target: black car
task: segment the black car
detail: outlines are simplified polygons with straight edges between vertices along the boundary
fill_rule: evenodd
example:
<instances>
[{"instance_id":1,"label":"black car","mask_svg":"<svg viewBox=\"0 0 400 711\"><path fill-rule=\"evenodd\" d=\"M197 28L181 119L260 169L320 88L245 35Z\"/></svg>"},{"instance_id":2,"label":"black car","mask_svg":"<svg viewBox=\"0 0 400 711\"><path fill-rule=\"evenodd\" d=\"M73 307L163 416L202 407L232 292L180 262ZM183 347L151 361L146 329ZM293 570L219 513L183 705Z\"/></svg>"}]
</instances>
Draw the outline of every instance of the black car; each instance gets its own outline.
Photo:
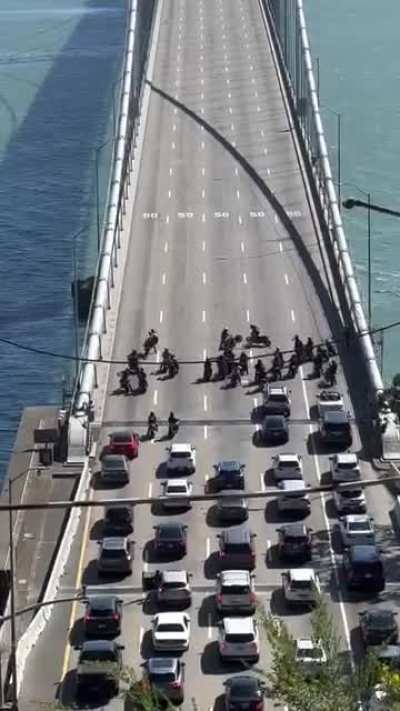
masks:
<instances>
[{"instance_id":1,"label":"black car","mask_svg":"<svg viewBox=\"0 0 400 711\"><path fill-rule=\"evenodd\" d=\"M117 504L104 506L104 521L103 532L105 537L120 536L125 536L133 532L134 526L134 518L133 507L129 505Z\"/></svg>"},{"instance_id":2,"label":"black car","mask_svg":"<svg viewBox=\"0 0 400 711\"><path fill-rule=\"evenodd\" d=\"M240 526L229 528L225 530L217 536L219 543L219 557L222 569L243 569L250 570L254 569L256 562L255 545L254 540L256 535L246 526Z\"/></svg>"},{"instance_id":3,"label":"black car","mask_svg":"<svg viewBox=\"0 0 400 711\"><path fill-rule=\"evenodd\" d=\"M114 595L100 595L87 598L85 602L86 606L84 617L84 631L86 636L94 636L102 638L107 635L117 635L121 632L122 612L122 600Z\"/></svg>"},{"instance_id":4,"label":"black car","mask_svg":"<svg viewBox=\"0 0 400 711\"><path fill-rule=\"evenodd\" d=\"M285 559L293 559L305 561L310 561L312 558L312 530L300 521L283 525L277 529L278 535L278 553L280 558Z\"/></svg>"},{"instance_id":5,"label":"black car","mask_svg":"<svg viewBox=\"0 0 400 711\"><path fill-rule=\"evenodd\" d=\"M238 675L228 679L224 684L225 688L225 707L226 711L262 711L264 708L264 702L265 684L255 676L247 675Z\"/></svg>"},{"instance_id":6,"label":"black car","mask_svg":"<svg viewBox=\"0 0 400 711\"><path fill-rule=\"evenodd\" d=\"M397 613L388 608L373 608L359 613L360 619L360 629L363 640L366 645L395 644L398 640L398 628L396 620Z\"/></svg>"},{"instance_id":7,"label":"black car","mask_svg":"<svg viewBox=\"0 0 400 711\"><path fill-rule=\"evenodd\" d=\"M245 485L244 478L244 472L245 466L236 460L220 461L214 468L216 472L215 476L211 481L214 491L220 491L226 489L239 489L243 490Z\"/></svg>"},{"instance_id":8,"label":"black car","mask_svg":"<svg viewBox=\"0 0 400 711\"><path fill-rule=\"evenodd\" d=\"M98 698L98 694L111 694L116 695L119 691L119 679L122 669L122 656L121 651L123 647L115 642L107 640L97 640L93 641L84 641L79 655L77 667L77 696L80 698L88 696Z\"/></svg>"},{"instance_id":9,"label":"black car","mask_svg":"<svg viewBox=\"0 0 400 711\"><path fill-rule=\"evenodd\" d=\"M169 521L157 524L155 527L154 548L156 553L160 555L172 555L181 557L185 555L187 550L187 526L179 522Z\"/></svg>"},{"instance_id":10,"label":"black car","mask_svg":"<svg viewBox=\"0 0 400 711\"><path fill-rule=\"evenodd\" d=\"M322 413L319 425L319 431L321 440L323 443L337 446L341 448L346 448L352 446L352 435L351 424L349 416L345 411L332 411L328 410Z\"/></svg>"},{"instance_id":11,"label":"black car","mask_svg":"<svg viewBox=\"0 0 400 711\"><path fill-rule=\"evenodd\" d=\"M248 519L249 515L247 501L243 496L241 490L229 490L231 491L221 492L217 501L217 514L218 520L222 523L241 523Z\"/></svg>"},{"instance_id":12,"label":"black car","mask_svg":"<svg viewBox=\"0 0 400 711\"><path fill-rule=\"evenodd\" d=\"M289 431L287 419L282 415L266 415L263 421L261 431L261 437L264 442L273 443L271 442L284 443L289 442Z\"/></svg>"},{"instance_id":13,"label":"black car","mask_svg":"<svg viewBox=\"0 0 400 711\"><path fill-rule=\"evenodd\" d=\"M375 593L383 591L385 587L385 573L383 563L380 555L375 545L354 545L345 549L343 553L343 577L348 588Z\"/></svg>"}]
</instances>

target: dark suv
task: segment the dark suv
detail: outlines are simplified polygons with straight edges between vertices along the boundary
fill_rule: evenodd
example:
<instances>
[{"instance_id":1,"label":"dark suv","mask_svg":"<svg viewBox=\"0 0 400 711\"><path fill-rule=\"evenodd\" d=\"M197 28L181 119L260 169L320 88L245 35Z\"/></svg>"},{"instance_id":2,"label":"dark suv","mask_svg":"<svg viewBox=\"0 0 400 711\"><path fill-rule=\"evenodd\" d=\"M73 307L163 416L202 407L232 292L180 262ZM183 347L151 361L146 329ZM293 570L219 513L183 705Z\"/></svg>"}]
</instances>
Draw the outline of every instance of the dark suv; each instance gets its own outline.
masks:
<instances>
[{"instance_id":1,"label":"dark suv","mask_svg":"<svg viewBox=\"0 0 400 711\"><path fill-rule=\"evenodd\" d=\"M227 489L244 489L244 472L245 466L236 460L229 460L227 461L222 461L215 465L214 466L216 473L214 477L210 482L212 485L214 491L219 491Z\"/></svg>"},{"instance_id":2,"label":"dark suv","mask_svg":"<svg viewBox=\"0 0 400 711\"><path fill-rule=\"evenodd\" d=\"M345 448L352 446L352 433L350 419L347 413L343 411L331 411L327 411L322 413L319 425L319 430L321 441L326 444L336 445Z\"/></svg>"},{"instance_id":3,"label":"dark suv","mask_svg":"<svg viewBox=\"0 0 400 711\"><path fill-rule=\"evenodd\" d=\"M255 566L255 547L254 540L256 535L246 526L240 526L227 529L217 536L219 540L219 555L221 567L225 569L245 569L252 570Z\"/></svg>"},{"instance_id":4,"label":"dark suv","mask_svg":"<svg viewBox=\"0 0 400 711\"><path fill-rule=\"evenodd\" d=\"M353 545L343 551L343 575L348 588L369 592L380 592L384 590L385 586L385 576L383 564L381 557L375 545Z\"/></svg>"},{"instance_id":5,"label":"dark suv","mask_svg":"<svg viewBox=\"0 0 400 711\"><path fill-rule=\"evenodd\" d=\"M283 525L277 529L278 535L278 553L280 558L287 559L293 559L305 561L310 561L312 558L312 530L301 522L296 522Z\"/></svg>"},{"instance_id":6,"label":"dark suv","mask_svg":"<svg viewBox=\"0 0 400 711\"><path fill-rule=\"evenodd\" d=\"M117 504L112 504L104 507L104 537L121 536L125 536L133 532L134 526L134 518L133 507L129 505Z\"/></svg>"},{"instance_id":7,"label":"dark suv","mask_svg":"<svg viewBox=\"0 0 400 711\"><path fill-rule=\"evenodd\" d=\"M99 693L116 695L119 691L119 678L122 668L122 658L121 651L123 647L115 642L106 640L96 640L94 641L85 641L82 646L79 656L77 668L77 696L80 698L88 696L93 697L97 697Z\"/></svg>"}]
</instances>

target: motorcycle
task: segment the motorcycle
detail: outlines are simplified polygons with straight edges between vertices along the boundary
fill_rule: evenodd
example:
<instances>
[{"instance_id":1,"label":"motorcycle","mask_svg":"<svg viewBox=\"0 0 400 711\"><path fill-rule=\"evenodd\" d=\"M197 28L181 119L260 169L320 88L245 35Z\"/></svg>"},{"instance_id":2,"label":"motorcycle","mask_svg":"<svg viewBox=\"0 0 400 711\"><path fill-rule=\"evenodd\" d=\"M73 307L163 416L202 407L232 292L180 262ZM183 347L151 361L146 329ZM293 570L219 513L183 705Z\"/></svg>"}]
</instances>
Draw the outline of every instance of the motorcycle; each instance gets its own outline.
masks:
<instances>
[{"instance_id":1,"label":"motorcycle","mask_svg":"<svg viewBox=\"0 0 400 711\"><path fill-rule=\"evenodd\" d=\"M208 382L211 380L212 376L212 368L211 361L207 360L206 360L204 364L203 376L203 380L204 382Z\"/></svg>"},{"instance_id":2,"label":"motorcycle","mask_svg":"<svg viewBox=\"0 0 400 711\"><path fill-rule=\"evenodd\" d=\"M298 365L294 363L290 363L288 369L288 378L295 378L297 374L298 370Z\"/></svg>"},{"instance_id":3,"label":"motorcycle","mask_svg":"<svg viewBox=\"0 0 400 711\"><path fill-rule=\"evenodd\" d=\"M168 436L171 440L178 432L179 428L179 421L180 420L176 419L168 422Z\"/></svg>"},{"instance_id":4,"label":"motorcycle","mask_svg":"<svg viewBox=\"0 0 400 711\"><path fill-rule=\"evenodd\" d=\"M147 439L151 440L154 439L155 436L158 430L158 424L156 423L149 423L148 426L147 435Z\"/></svg>"},{"instance_id":5,"label":"motorcycle","mask_svg":"<svg viewBox=\"0 0 400 711\"><path fill-rule=\"evenodd\" d=\"M246 347L249 348L256 346L260 346L269 347L271 346L271 342L270 338L266 335L261 334L255 335L257 334L251 334L246 337Z\"/></svg>"},{"instance_id":6,"label":"motorcycle","mask_svg":"<svg viewBox=\"0 0 400 711\"><path fill-rule=\"evenodd\" d=\"M179 371L179 364L174 357L171 357L171 358L168 365L168 372L169 378L173 378Z\"/></svg>"},{"instance_id":7,"label":"motorcycle","mask_svg":"<svg viewBox=\"0 0 400 711\"><path fill-rule=\"evenodd\" d=\"M324 380L328 387L333 387L336 383L336 368L331 365L326 368L326 369L324 373Z\"/></svg>"},{"instance_id":8,"label":"motorcycle","mask_svg":"<svg viewBox=\"0 0 400 711\"><path fill-rule=\"evenodd\" d=\"M232 372L230 378L230 384L233 388L237 386L240 382L240 376L237 368L235 368Z\"/></svg>"},{"instance_id":9,"label":"motorcycle","mask_svg":"<svg viewBox=\"0 0 400 711\"><path fill-rule=\"evenodd\" d=\"M149 354L151 350L153 350L155 354L157 350L158 339L158 335L154 335L146 338L143 344L144 355L145 359Z\"/></svg>"},{"instance_id":10,"label":"motorcycle","mask_svg":"<svg viewBox=\"0 0 400 711\"><path fill-rule=\"evenodd\" d=\"M325 341L325 346L328 357L333 357L337 355L336 350L333 344L327 338Z\"/></svg>"}]
</instances>

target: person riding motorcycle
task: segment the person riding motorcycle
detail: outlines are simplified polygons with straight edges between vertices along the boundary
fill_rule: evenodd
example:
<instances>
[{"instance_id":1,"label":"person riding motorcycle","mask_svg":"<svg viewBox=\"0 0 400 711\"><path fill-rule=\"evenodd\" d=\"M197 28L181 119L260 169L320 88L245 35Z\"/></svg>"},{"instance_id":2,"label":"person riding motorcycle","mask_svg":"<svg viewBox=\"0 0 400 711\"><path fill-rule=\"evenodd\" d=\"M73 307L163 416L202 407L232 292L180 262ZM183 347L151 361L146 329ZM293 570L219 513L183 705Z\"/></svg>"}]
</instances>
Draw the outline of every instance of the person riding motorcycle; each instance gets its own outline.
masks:
<instances>
[{"instance_id":1,"label":"person riding motorcycle","mask_svg":"<svg viewBox=\"0 0 400 711\"><path fill-rule=\"evenodd\" d=\"M165 372L166 369L167 371L169 361L171 357L171 354L168 348L164 348L161 358L162 358L161 366Z\"/></svg>"},{"instance_id":2,"label":"person riding motorcycle","mask_svg":"<svg viewBox=\"0 0 400 711\"><path fill-rule=\"evenodd\" d=\"M252 324L250 326L250 340L257 340L260 336L260 330L256 325Z\"/></svg>"},{"instance_id":3,"label":"person riding motorcycle","mask_svg":"<svg viewBox=\"0 0 400 711\"><path fill-rule=\"evenodd\" d=\"M139 387L142 392L146 392L148 384L147 381L147 376L143 368L140 368L138 371L137 376L138 374L138 379Z\"/></svg>"},{"instance_id":4,"label":"person riding motorcycle","mask_svg":"<svg viewBox=\"0 0 400 711\"><path fill-rule=\"evenodd\" d=\"M148 418L148 431L147 435L149 439L152 439L154 435L157 431L158 429L158 425L157 418L154 412L152 411L151 411Z\"/></svg>"},{"instance_id":5,"label":"person riding motorcycle","mask_svg":"<svg viewBox=\"0 0 400 711\"><path fill-rule=\"evenodd\" d=\"M228 371L228 367L227 360L225 355L221 355L217 357L218 378L221 380L225 379L226 376Z\"/></svg>"},{"instance_id":6,"label":"person riding motorcycle","mask_svg":"<svg viewBox=\"0 0 400 711\"><path fill-rule=\"evenodd\" d=\"M129 370L133 371L131 372L136 372L139 363L138 362L138 354L135 348L127 355L127 361Z\"/></svg>"},{"instance_id":7,"label":"person riding motorcycle","mask_svg":"<svg viewBox=\"0 0 400 711\"><path fill-rule=\"evenodd\" d=\"M317 377L317 378L321 376L322 367L323 363L323 359L321 354L317 349L317 353L313 356L314 376Z\"/></svg>"},{"instance_id":8,"label":"person riding motorcycle","mask_svg":"<svg viewBox=\"0 0 400 711\"><path fill-rule=\"evenodd\" d=\"M119 375L119 381L120 389L124 391L128 395L130 391L130 383L129 376L130 372L128 368L125 368Z\"/></svg>"},{"instance_id":9,"label":"person riding motorcycle","mask_svg":"<svg viewBox=\"0 0 400 711\"><path fill-rule=\"evenodd\" d=\"M313 341L311 337L308 337L304 347L305 355L307 360L312 360L313 354L314 345Z\"/></svg>"},{"instance_id":10,"label":"person riding motorcycle","mask_svg":"<svg viewBox=\"0 0 400 711\"><path fill-rule=\"evenodd\" d=\"M171 411L169 416L168 419L168 434L169 438L172 438L176 433L178 431L179 421L175 416L173 412Z\"/></svg>"},{"instance_id":11,"label":"person riding motorcycle","mask_svg":"<svg viewBox=\"0 0 400 711\"><path fill-rule=\"evenodd\" d=\"M266 374L266 370L264 365L260 358L258 360L255 365L255 381L256 385L258 385L262 384L262 383L265 378Z\"/></svg>"},{"instance_id":12,"label":"person riding motorcycle","mask_svg":"<svg viewBox=\"0 0 400 711\"><path fill-rule=\"evenodd\" d=\"M247 353L243 351L240 355L239 360L239 365L241 373L244 374L248 375L248 358Z\"/></svg>"},{"instance_id":13,"label":"person riding motorcycle","mask_svg":"<svg viewBox=\"0 0 400 711\"><path fill-rule=\"evenodd\" d=\"M284 363L284 358L282 353L278 347L277 347L274 353L273 358L273 367L277 367L280 369L283 367Z\"/></svg>"},{"instance_id":14,"label":"person riding motorcycle","mask_svg":"<svg viewBox=\"0 0 400 711\"><path fill-rule=\"evenodd\" d=\"M210 359L206 358L204 362L203 377L203 381L207 382L211 380L212 374L212 364Z\"/></svg>"},{"instance_id":15,"label":"person riding motorcycle","mask_svg":"<svg viewBox=\"0 0 400 711\"><path fill-rule=\"evenodd\" d=\"M336 379L337 367L337 363L333 360L332 359L329 363L325 372L325 377L331 386L335 383Z\"/></svg>"},{"instance_id":16,"label":"person riding motorcycle","mask_svg":"<svg viewBox=\"0 0 400 711\"><path fill-rule=\"evenodd\" d=\"M317 354L321 357L321 361L324 362L328 361L329 359L329 355L325 346L324 346L320 344L317 347Z\"/></svg>"},{"instance_id":17,"label":"person riding motorcycle","mask_svg":"<svg viewBox=\"0 0 400 711\"><path fill-rule=\"evenodd\" d=\"M303 343L297 334L296 334L294 338L294 349L300 361L304 360L303 359L304 349L304 345Z\"/></svg>"},{"instance_id":18,"label":"person riding motorcycle","mask_svg":"<svg viewBox=\"0 0 400 711\"><path fill-rule=\"evenodd\" d=\"M221 332L219 350L222 350L224 347L225 342L229 335L229 330L226 328L224 328Z\"/></svg>"},{"instance_id":19,"label":"person riding motorcycle","mask_svg":"<svg viewBox=\"0 0 400 711\"><path fill-rule=\"evenodd\" d=\"M172 378L178 373L179 369L179 364L176 358L172 353L170 357L168 364L168 374L170 378Z\"/></svg>"},{"instance_id":20,"label":"person riding motorcycle","mask_svg":"<svg viewBox=\"0 0 400 711\"><path fill-rule=\"evenodd\" d=\"M325 339L325 345L326 351L329 357L333 357L337 355L336 352L336 350L332 342L327 339Z\"/></svg>"},{"instance_id":21,"label":"person riding motorcycle","mask_svg":"<svg viewBox=\"0 0 400 711\"><path fill-rule=\"evenodd\" d=\"M292 377L293 379L296 375L299 367L299 362L298 357L296 353L293 353L290 358L289 360L288 369L288 377Z\"/></svg>"},{"instance_id":22,"label":"person riding motorcycle","mask_svg":"<svg viewBox=\"0 0 400 711\"><path fill-rule=\"evenodd\" d=\"M230 383L232 387L236 387L236 386L240 381L240 379L239 366L237 362L233 362L232 365L230 377Z\"/></svg>"}]
</instances>

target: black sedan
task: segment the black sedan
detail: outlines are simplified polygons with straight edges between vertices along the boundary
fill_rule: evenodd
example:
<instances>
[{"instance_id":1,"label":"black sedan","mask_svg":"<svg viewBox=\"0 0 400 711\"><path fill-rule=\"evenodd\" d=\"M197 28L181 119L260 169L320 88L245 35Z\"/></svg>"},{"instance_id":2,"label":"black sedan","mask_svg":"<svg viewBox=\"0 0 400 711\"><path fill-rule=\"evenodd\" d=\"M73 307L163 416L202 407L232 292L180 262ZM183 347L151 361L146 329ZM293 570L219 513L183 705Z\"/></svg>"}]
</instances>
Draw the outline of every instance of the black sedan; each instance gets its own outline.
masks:
<instances>
[{"instance_id":1,"label":"black sedan","mask_svg":"<svg viewBox=\"0 0 400 711\"><path fill-rule=\"evenodd\" d=\"M262 711L264 708L264 701L265 685L257 677L248 675L238 675L228 679L225 683L225 707L226 711L236 711L240 710L257 711Z\"/></svg>"},{"instance_id":2,"label":"black sedan","mask_svg":"<svg viewBox=\"0 0 400 711\"><path fill-rule=\"evenodd\" d=\"M285 443L289 441L289 431L287 419L281 415L268 415L263 419L262 427L260 432L261 438L264 442L271 443Z\"/></svg>"},{"instance_id":3,"label":"black sedan","mask_svg":"<svg viewBox=\"0 0 400 711\"><path fill-rule=\"evenodd\" d=\"M155 527L154 546L155 552L159 555L175 556L180 557L185 556L187 549L187 526L179 522L169 521L157 524Z\"/></svg>"},{"instance_id":4,"label":"black sedan","mask_svg":"<svg viewBox=\"0 0 400 711\"><path fill-rule=\"evenodd\" d=\"M396 620L396 612L388 608L373 608L359 613L360 619L360 628L362 639L367 646L371 645L392 644L398 642L398 628Z\"/></svg>"}]
</instances>

